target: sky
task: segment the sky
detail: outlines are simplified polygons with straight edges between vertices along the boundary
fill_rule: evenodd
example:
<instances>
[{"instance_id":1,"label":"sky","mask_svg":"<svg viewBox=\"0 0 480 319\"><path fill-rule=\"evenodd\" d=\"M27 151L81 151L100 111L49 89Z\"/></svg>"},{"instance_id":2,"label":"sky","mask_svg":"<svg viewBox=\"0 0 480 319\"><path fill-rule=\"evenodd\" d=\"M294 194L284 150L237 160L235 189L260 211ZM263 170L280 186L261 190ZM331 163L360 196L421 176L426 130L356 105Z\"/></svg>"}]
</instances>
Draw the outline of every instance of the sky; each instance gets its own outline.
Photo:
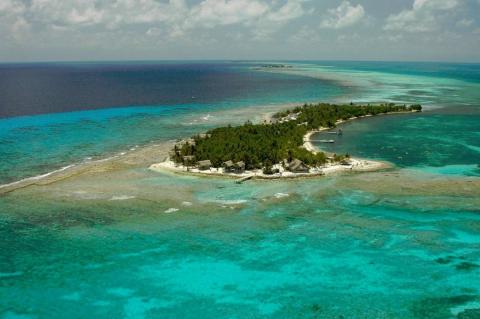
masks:
<instances>
[{"instance_id":1,"label":"sky","mask_svg":"<svg viewBox=\"0 0 480 319\"><path fill-rule=\"evenodd\" d=\"M0 0L0 62L31 61L157 60L207 59L250 60L367 60L480 62L480 0L225 0Z\"/></svg>"}]
</instances>

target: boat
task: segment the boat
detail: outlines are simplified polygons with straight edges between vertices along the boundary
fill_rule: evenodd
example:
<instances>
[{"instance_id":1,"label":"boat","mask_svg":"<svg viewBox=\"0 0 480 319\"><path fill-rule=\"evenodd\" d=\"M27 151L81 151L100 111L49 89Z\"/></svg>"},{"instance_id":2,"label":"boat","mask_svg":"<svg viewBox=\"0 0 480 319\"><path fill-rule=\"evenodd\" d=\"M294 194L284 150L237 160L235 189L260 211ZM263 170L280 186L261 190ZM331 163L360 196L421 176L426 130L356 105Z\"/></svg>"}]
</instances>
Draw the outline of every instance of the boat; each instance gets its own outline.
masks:
<instances>
[{"instance_id":1,"label":"boat","mask_svg":"<svg viewBox=\"0 0 480 319\"><path fill-rule=\"evenodd\" d=\"M330 131L326 132L327 134L342 135L343 133L344 132L340 129L337 131Z\"/></svg>"}]
</instances>

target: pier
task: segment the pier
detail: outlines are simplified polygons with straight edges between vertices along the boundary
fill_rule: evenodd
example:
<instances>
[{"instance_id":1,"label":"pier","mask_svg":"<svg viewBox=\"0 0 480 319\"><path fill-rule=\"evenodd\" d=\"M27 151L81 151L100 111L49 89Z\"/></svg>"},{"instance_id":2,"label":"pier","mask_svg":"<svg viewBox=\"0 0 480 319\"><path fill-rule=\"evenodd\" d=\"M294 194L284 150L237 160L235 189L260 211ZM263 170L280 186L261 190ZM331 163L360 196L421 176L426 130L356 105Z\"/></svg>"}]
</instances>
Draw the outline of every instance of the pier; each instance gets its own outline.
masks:
<instances>
[{"instance_id":1,"label":"pier","mask_svg":"<svg viewBox=\"0 0 480 319\"><path fill-rule=\"evenodd\" d=\"M343 135L343 131L340 129L337 131L330 131L324 132L327 134L339 135Z\"/></svg>"},{"instance_id":2,"label":"pier","mask_svg":"<svg viewBox=\"0 0 480 319\"><path fill-rule=\"evenodd\" d=\"M335 140L327 140L321 139L323 140L310 140L313 142L328 143L335 143Z\"/></svg>"},{"instance_id":3,"label":"pier","mask_svg":"<svg viewBox=\"0 0 480 319\"><path fill-rule=\"evenodd\" d=\"M236 184L242 184L244 182L253 178L253 175L248 175L250 176L246 176L235 181Z\"/></svg>"}]
</instances>

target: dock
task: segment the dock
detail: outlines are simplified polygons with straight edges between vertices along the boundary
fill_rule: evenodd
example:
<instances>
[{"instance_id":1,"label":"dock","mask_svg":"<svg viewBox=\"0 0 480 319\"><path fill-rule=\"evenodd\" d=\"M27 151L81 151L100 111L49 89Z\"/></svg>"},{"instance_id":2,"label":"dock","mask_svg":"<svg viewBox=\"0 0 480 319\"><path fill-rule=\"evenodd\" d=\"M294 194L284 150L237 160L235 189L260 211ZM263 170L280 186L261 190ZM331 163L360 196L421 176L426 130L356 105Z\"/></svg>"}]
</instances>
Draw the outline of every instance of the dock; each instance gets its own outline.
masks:
<instances>
[{"instance_id":1,"label":"dock","mask_svg":"<svg viewBox=\"0 0 480 319\"><path fill-rule=\"evenodd\" d=\"M253 178L253 175L248 175L250 176L246 176L235 181L236 184L242 184L244 182Z\"/></svg>"},{"instance_id":2,"label":"dock","mask_svg":"<svg viewBox=\"0 0 480 319\"><path fill-rule=\"evenodd\" d=\"M312 140L312 142L328 143L335 143L335 140L325 140L321 139L323 140Z\"/></svg>"},{"instance_id":3,"label":"dock","mask_svg":"<svg viewBox=\"0 0 480 319\"><path fill-rule=\"evenodd\" d=\"M328 134L339 135L343 135L343 131L341 129L337 131L328 131L324 133Z\"/></svg>"}]
</instances>

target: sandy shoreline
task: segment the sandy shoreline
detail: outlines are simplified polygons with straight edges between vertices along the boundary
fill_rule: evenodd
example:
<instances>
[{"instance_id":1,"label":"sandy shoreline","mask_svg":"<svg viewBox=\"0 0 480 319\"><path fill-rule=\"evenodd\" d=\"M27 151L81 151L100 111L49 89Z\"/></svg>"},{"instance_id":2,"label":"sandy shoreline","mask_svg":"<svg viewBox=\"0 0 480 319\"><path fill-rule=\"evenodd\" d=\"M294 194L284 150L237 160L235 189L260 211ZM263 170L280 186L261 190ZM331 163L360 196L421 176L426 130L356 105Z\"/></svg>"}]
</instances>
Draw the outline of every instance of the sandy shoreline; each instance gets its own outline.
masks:
<instances>
[{"instance_id":1,"label":"sandy shoreline","mask_svg":"<svg viewBox=\"0 0 480 319\"><path fill-rule=\"evenodd\" d=\"M284 179L301 178L316 177L348 172L371 172L391 168L392 166L390 163L352 158L349 165L343 165L339 163L327 163L318 167L310 168L310 173L294 173L286 170L278 164L273 167L279 169L281 172L270 175L264 174L261 169L251 170L247 170L242 173L225 173L223 168L212 168L208 170L201 170L194 168L179 165L168 159L160 163L152 164L149 168L150 170L163 173L170 172L189 175L210 177L214 176L219 177L224 177L236 179L248 178L257 179L264 179L268 180L273 179Z\"/></svg>"},{"instance_id":2,"label":"sandy shoreline","mask_svg":"<svg viewBox=\"0 0 480 319\"><path fill-rule=\"evenodd\" d=\"M321 128L319 129L310 131L305 134L303 138L304 143L303 146L305 149L313 153L316 153L320 151L318 148L313 145L311 138L313 135L320 132L329 130L329 128Z\"/></svg>"}]
</instances>

